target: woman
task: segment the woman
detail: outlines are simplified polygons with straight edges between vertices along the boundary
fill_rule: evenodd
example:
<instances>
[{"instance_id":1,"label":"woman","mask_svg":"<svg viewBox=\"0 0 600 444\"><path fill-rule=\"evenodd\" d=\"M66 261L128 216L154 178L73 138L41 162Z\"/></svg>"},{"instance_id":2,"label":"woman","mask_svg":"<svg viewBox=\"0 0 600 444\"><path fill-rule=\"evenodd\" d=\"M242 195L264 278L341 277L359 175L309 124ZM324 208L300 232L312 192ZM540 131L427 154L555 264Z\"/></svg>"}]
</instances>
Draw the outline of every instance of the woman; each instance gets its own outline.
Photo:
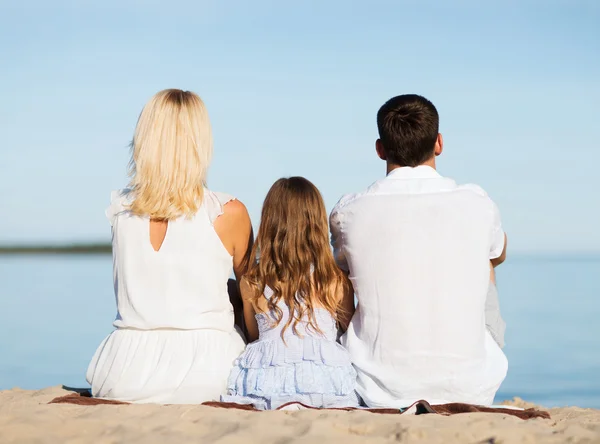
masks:
<instances>
[{"instance_id":1,"label":"woman","mask_svg":"<svg viewBox=\"0 0 600 444\"><path fill-rule=\"evenodd\" d=\"M234 326L234 315L227 291L227 285L232 267L239 280L245 270L252 241L251 223L245 206L231 196L207 190L205 180L212 153L212 136L208 115L202 100L192 92L171 89L159 92L145 106L139 118L132 143L129 189L113 193L107 213L112 229L114 287L117 304L116 330L103 341L90 363L87 373L93 396L138 403L198 403L217 399L225 391L229 372L235 359L244 350L244 341Z\"/></svg>"}]
</instances>

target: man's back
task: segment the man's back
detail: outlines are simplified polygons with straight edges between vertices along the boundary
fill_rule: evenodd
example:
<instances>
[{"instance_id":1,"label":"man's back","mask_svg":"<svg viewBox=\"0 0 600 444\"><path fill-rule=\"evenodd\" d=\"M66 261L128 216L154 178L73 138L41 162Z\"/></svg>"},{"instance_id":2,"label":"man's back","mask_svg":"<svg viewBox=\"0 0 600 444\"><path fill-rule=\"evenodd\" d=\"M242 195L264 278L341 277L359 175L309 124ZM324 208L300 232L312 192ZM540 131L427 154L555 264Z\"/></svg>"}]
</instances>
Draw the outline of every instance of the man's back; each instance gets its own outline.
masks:
<instances>
[{"instance_id":1,"label":"man's back","mask_svg":"<svg viewBox=\"0 0 600 444\"><path fill-rule=\"evenodd\" d=\"M341 340L349 349L359 373L359 392L370 406L404 406L423 397L432 402L449 402L456 401L489 404L506 373L506 359L485 328L485 301L489 283L489 259L500 255L504 247L504 238L496 206L478 186L457 186L454 181L442 177L430 166L395 168L386 178L375 183L364 193L343 197L332 213L332 235L340 267L348 269L358 301L358 307L347 333Z\"/></svg>"}]
</instances>

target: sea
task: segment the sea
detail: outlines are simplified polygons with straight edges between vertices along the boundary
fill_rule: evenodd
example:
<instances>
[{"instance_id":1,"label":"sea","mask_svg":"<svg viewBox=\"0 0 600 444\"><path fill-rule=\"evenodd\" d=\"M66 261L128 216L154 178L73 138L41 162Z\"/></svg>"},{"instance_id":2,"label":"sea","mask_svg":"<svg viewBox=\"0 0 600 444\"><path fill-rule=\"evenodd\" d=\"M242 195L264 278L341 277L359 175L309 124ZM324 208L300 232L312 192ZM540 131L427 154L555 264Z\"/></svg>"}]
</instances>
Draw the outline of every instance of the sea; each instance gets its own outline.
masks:
<instances>
[{"instance_id":1,"label":"sea","mask_svg":"<svg viewBox=\"0 0 600 444\"><path fill-rule=\"evenodd\" d=\"M507 323L505 352L509 362L508 375L497 395L496 402L517 397L548 407L573 405L600 408L600 255L572 256L514 255L497 270L502 315ZM0 390L13 388L38 389L49 386L87 387L85 372L90 359L103 338L111 332L115 311L115 301L112 283L111 255L0 255Z\"/></svg>"}]
</instances>

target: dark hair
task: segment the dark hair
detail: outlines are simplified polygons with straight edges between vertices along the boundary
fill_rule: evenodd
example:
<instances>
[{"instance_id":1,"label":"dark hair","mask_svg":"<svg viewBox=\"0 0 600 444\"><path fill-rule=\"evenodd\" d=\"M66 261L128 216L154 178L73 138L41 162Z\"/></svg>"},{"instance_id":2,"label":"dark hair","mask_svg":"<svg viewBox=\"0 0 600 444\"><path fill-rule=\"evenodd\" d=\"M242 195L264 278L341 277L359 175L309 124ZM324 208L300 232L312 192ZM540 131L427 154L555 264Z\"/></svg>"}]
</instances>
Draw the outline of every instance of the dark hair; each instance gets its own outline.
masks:
<instances>
[{"instance_id":1,"label":"dark hair","mask_svg":"<svg viewBox=\"0 0 600 444\"><path fill-rule=\"evenodd\" d=\"M439 130L439 118L438 113L434 105L424 97L414 94L398 95L387 101L379 110L377 114L377 123L380 139L388 161L397 165L413 167L420 165L432 157Z\"/></svg>"}]
</instances>

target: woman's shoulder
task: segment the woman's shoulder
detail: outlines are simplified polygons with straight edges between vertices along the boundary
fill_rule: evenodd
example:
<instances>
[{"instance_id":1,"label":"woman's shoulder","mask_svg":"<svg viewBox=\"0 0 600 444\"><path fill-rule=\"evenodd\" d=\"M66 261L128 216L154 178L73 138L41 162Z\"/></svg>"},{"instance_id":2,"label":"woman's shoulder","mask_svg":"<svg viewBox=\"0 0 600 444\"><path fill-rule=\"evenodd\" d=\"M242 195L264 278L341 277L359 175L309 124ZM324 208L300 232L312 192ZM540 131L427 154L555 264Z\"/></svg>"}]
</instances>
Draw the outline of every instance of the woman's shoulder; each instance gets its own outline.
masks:
<instances>
[{"instance_id":1,"label":"woman's shoulder","mask_svg":"<svg viewBox=\"0 0 600 444\"><path fill-rule=\"evenodd\" d=\"M217 203L217 204L224 205L229 202L237 200L236 197L228 193L221 192L217 191L213 191L205 188L205 199L210 202Z\"/></svg>"},{"instance_id":2,"label":"woman's shoulder","mask_svg":"<svg viewBox=\"0 0 600 444\"><path fill-rule=\"evenodd\" d=\"M211 222L213 222L220 216L226 214L235 218L240 216L247 215L247 210L244 204L234 196L230 194L222 192L218 192L206 189L204 198L205 200L205 205Z\"/></svg>"},{"instance_id":3,"label":"woman's shoulder","mask_svg":"<svg viewBox=\"0 0 600 444\"><path fill-rule=\"evenodd\" d=\"M105 214L109 221L112 226L118 216L128 210L128 206L131 202L132 198L132 190L129 188L122 188L124 189L113 190L110 195L110 203L105 212Z\"/></svg>"}]
</instances>

